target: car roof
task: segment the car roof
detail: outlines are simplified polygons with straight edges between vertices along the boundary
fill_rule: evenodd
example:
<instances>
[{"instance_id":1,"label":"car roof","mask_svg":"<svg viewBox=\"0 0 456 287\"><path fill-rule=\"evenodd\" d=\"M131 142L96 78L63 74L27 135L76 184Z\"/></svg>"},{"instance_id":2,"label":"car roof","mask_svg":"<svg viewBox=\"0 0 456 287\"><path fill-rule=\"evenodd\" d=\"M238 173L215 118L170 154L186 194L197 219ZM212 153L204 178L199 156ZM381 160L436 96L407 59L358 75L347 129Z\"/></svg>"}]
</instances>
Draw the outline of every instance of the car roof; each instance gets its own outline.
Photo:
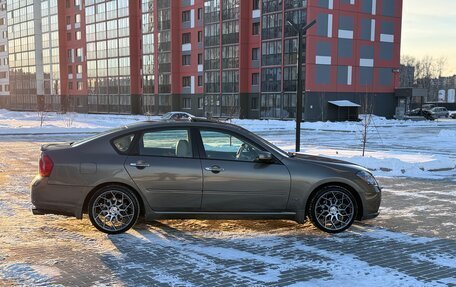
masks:
<instances>
[{"instance_id":1,"label":"car roof","mask_svg":"<svg viewBox=\"0 0 456 287\"><path fill-rule=\"evenodd\" d=\"M201 118L196 118L190 121L159 121L161 120L155 121L152 120L148 121L142 121L129 124L124 127L129 130L133 130L131 129L137 130L150 128L167 127L207 127L227 129L236 130L241 132L244 131L248 131L243 128L239 126L230 123L214 121Z\"/></svg>"}]
</instances>

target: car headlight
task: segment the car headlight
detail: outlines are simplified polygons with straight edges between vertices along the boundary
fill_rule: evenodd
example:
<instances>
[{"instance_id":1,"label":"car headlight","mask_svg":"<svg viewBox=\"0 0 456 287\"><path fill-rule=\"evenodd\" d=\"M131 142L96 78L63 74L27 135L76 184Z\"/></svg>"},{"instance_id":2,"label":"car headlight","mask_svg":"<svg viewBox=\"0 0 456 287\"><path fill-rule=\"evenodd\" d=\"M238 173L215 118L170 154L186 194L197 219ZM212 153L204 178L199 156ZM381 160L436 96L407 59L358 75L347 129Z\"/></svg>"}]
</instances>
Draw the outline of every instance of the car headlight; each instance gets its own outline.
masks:
<instances>
[{"instance_id":1,"label":"car headlight","mask_svg":"<svg viewBox=\"0 0 456 287\"><path fill-rule=\"evenodd\" d=\"M359 171L356 175L361 178L369 184L374 186L378 186L378 183L375 178L371 173L364 171Z\"/></svg>"}]
</instances>

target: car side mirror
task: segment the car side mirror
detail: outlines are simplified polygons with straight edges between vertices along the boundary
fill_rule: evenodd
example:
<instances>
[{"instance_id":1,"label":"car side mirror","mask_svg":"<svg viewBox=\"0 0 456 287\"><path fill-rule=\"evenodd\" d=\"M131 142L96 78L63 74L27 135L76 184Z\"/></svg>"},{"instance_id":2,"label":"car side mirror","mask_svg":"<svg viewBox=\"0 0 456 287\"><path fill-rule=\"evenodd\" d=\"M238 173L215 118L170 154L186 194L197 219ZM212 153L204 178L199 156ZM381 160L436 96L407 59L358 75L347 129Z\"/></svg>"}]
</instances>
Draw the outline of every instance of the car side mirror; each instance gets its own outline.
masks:
<instances>
[{"instance_id":1,"label":"car side mirror","mask_svg":"<svg viewBox=\"0 0 456 287\"><path fill-rule=\"evenodd\" d=\"M269 163L273 161L272 153L268 152L260 151L262 152L258 152L258 155L256 161L264 163Z\"/></svg>"}]
</instances>

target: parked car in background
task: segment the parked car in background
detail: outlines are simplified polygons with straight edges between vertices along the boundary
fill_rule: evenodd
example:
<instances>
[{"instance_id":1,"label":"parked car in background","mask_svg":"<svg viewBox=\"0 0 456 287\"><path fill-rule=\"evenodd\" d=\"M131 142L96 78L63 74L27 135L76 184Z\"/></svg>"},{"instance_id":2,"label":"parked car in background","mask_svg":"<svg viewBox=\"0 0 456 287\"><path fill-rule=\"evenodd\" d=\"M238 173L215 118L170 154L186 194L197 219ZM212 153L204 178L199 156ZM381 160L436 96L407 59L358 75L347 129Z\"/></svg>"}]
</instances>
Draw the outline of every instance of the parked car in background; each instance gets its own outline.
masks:
<instances>
[{"instance_id":1,"label":"parked car in background","mask_svg":"<svg viewBox=\"0 0 456 287\"><path fill-rule=\"evenodd\" d=\"M381 189L370 171L360 166L348 162L303 154L287 153L260 137L236 125L197 119L188 122L164 121L138 123L112 130L78 142L62 144L50 144L42 146L38 173L31 185L31 197L34 214L62 214L80 218L87 212L93 225L102 232L113 234L127 231L134 225L140 216L148 220L176 218L253 219L291 219L303 224L307 217L317 228L330 233L337 233L349 228L355 220L371 219L377 216L381 200Z\"/></svg>"},{"instance_id":2,"label":"parked car in background","mask_svg":"<svg viewBox=\"0 0 456 287\"><path fill-rule=\"evenodd\" d=\"M438 118L443 117L448 118L449 116L449 111L444 107L434 107L428 111L430 112L430 113L433 118Z\"/></svg>"},{"instance_id":3,"label":"parked car in background","mask_svg":"<svg viewBox=\"0 0 456 287\"><path fill-rule=\"evenodd\" d=\"M456 112L454 112L449 116L453 119L456 119Z\"/></svg>"},{"instance_id":4,"label":"parked car in background","mask_svg":"<svg viewBox=\"0 0 456 287\"><path fill-rule=\"evenodd\" d=\"M162 120L169 121L189 121L193 118L195 118L195 116L189 113L185 112L168 112L161 117Z\"/></svg>"},{"instance_id":5,"label":"parked car in background","mask_svg":"<svg viewBox=\"0 0 456 287\"><path fill-rule=\"evenodd\" d=\"M430 111L427 110L423 108L419 108L411 110L407 113L406 114L407 117L423 117L428 120L434 120L433 116L431 115Z\"/></svg>"}]
</instances>

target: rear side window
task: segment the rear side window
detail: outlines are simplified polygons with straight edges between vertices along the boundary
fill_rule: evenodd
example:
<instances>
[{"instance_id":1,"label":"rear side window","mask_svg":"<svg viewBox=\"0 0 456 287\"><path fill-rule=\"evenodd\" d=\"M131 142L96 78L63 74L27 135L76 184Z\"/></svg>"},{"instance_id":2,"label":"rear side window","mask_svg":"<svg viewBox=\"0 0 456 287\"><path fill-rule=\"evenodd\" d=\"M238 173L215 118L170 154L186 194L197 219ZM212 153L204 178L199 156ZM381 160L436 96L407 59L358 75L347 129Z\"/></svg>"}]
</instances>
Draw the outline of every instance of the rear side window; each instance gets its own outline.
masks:
<instances>
[{"instance_id":1,"label":"rear side window","mask_svg":"<svg viewBox=\"0 0 456 287\"><path fill-rule=\"evenodd\" d=\"M192 147L188 130L185 129L179 130L172 129L174 130L166 130L146 132L140 141L140 155L149 156L176 157L189 158L193 157Z\"/></svg>"},{"instance_id":2,"label":"rear side window","mask_svg":"<svg viewBox=\"0 0 456 287\"><path fill-rule=\"evenodd\" d=\"M134 138L134 134L130 134L116 139L113 142L113 143L115 147L118 151L123 153L128 151Z\"/></svg>"}]
</instances>

